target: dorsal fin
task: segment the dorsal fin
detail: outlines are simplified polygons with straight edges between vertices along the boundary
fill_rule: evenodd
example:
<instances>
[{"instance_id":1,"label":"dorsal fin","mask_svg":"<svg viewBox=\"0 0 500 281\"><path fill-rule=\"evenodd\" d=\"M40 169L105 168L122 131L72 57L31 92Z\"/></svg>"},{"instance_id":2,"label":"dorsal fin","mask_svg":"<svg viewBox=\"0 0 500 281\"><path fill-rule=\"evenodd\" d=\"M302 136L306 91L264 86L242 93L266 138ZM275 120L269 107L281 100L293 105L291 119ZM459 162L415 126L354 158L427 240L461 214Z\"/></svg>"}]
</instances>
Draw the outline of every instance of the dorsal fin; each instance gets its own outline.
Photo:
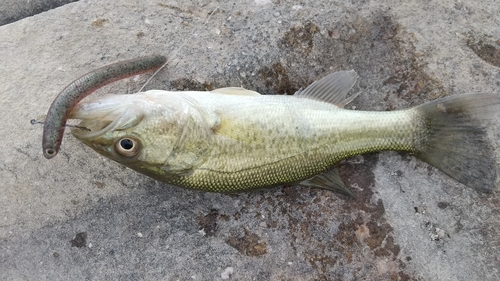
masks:
<instances>
[{"instance_id":1,"label":"dorsal fin","mask_svg":"<svg viewBox=\"0 0 500 281\"><path fill-rule=\"evenodd\" d=\"M226 88L221 88L210 91L213 93L216 93L229 95L244 96L258 96L262 95L257 92L245 89L246 88L238 87L224 87Z\"/></svg>"},{"instance_id":2,"label":"dorsal fin","mask_svg":"<svg viewBox=\"0 0 500 281\"><path fill-rule=\"evenodd\" d=\"M362 92L351 95L349 98L346 98L347 94L352 88L356 82L358 77L357 73L353 70L350 71L340 71L332 73L309 85L306 89L297 91L294 96L314 99L332 103L340 107L343 107L350 102Z\"/></svg>"}]
</instances>

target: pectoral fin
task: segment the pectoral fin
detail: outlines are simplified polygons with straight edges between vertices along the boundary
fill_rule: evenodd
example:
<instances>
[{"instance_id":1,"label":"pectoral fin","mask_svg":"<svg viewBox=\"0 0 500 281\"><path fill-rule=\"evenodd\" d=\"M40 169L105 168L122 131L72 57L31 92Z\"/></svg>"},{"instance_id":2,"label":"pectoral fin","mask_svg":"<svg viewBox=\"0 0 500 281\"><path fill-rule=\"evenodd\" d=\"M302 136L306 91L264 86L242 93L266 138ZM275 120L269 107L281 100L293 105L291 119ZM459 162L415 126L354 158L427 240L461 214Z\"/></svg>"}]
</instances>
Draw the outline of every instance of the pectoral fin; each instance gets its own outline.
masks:
<instances>
[{"instance_id":1,"label":"pectoral fin","mask_svg":"<svg viewBox=\"0 0 500 281\"><path fill-rule=\"evenodd\" d=\"M338 167L333 169L325 172L321 174L315 176L300 183L300 185L311 187L320 188L329 190L343 194L348 196L355 197L354 193L347 187L341 179L339 174Z\"/></svg>"}]
</instances>

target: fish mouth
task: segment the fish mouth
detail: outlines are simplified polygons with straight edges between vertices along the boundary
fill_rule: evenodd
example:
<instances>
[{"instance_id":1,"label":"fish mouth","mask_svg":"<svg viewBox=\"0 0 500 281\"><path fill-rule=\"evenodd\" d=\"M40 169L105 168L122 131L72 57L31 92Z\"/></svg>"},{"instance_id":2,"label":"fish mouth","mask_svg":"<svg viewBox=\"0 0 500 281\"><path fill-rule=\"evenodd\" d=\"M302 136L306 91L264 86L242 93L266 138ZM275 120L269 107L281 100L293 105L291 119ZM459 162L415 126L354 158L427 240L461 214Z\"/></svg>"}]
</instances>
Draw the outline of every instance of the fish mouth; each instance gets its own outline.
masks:
<instances>
[{"instance_id":1,"label":"fish mouth","mask_svg":"<svg viewBox=\"0 0 500 281\"><path fill-rule=\"evenodd\" d=\"M82 120L79 124L73 128L71 132L76 139L87 140L97 138L109 132L116 130L123 130L135 125L142 120L144 114L137 114L139 113L132 103L124 102L123 100L117 101L115 100L118 96L112 97L104 97L92 102L83 102L78 104L71 113L69 118Z\"/></svg>"},{"instance_id":2,"label":"fish mouth","mask_svg":"<svg viewBox=\"0 0 500 281\"><path fill-rule=\"evenodd\" d=\"M72 135L79 139L83 140L88 139L92 139L100 136L111 130L112 130L112 121L90 120L83 120L76 126L71 130Z\"/></svg>"}]
</instances>

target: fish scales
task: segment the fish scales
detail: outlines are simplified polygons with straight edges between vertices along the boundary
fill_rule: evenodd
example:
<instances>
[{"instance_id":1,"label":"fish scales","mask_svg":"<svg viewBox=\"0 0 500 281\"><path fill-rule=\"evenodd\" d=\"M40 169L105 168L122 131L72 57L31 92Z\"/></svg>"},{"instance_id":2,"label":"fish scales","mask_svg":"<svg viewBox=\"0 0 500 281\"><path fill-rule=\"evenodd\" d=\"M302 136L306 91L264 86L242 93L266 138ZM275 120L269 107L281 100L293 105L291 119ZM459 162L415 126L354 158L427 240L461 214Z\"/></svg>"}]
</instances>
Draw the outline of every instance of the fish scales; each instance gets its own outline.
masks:
<instances>
[{"instance_id":1,"label":"fish scales","mask_svg":"<svg viewBox=\"0 0 500 281\"><path fill-rule=\"evenodd\" d=\"M412 110L393 112L366 112L340 109L336 106L318 101L284 96L238 97L229 97L225 104L222 97L214 97L207 93L203 98L196 92L191 98L198 98L197 102L229 119L232 125L222 124L219 130L214 132L214 142L211 152L206 156L206 161L189 175L176 178L172 183L195 189L219 192L233 192L249 190L254 188L280 185L292 182L299 182L325 171L343 159L354 155L383 150L397 150L413 152L418 137L417 132L421 126L418 113ZM208 105L211 100L216 100L218 104Z\"/></svg>"}]
</instances>

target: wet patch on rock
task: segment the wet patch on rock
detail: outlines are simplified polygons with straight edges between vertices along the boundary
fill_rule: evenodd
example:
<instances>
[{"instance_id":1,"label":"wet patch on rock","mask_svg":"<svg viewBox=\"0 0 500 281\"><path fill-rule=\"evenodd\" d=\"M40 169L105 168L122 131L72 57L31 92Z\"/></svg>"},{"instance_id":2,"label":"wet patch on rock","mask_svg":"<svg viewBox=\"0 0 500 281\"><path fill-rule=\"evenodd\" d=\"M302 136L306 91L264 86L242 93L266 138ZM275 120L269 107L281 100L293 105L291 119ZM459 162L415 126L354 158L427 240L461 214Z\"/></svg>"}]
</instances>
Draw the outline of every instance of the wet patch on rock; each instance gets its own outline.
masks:
<instances>
[{"instance_id":1,"label":"wet patch on rock","mask_svg":"<svg viewBox=\"0 0 500 281\"><path fill-rule=\"evenodd\" d=\"M298 89L296 85L292 84L285 69L281 63L276 63L269 67L265 67L258 71L259 75L265 86L273 90L274 94L294 94Z\"/></svg>"},{"instance_id":2,"label":"wet patch on rock","mask_svg":"<svg viewBox=\"0 0 500 281\"><path fill-rule=\"evenodd\" d=\"M210 91L214 89L211 83L207 82L203 82L203 83L189 79L184 78L182 79L178 79L170 82L170 86L172 90L182 91L186 90L199 91Z\"/></svg>"},{"instance_id":3,"label":"wet patch on rock","mask_svg":"<svg viewBox=\"0 0 500 281\"><path fill-rule=\"evenodd\" d=\"M442 85L439 81L427 74L424 70L427 63L420 60L414 57L414 53L410 52L407 57L399 57L398 60L402 60L398 63L403 67L397 67L390 77L389 77L383 81L383 85L393 88L386 96L384 100L388 102L388 110L394 110L399 108L399 106L390 101L395 97L407 101L412 106L421 104L429 100L433 100L445 96L446 93ZM414 48L413 43L411 48Z\"/></svg>"},{"instance_id":4,"label":"wet patch on rock","mask_svg":"<svg viewBox=\"0 0 500 281\"><path fill-rule=\"evenodd\" d=\"M476 35L478 34L469 34L466 42L468 47L480 58L487 63L500 68L500 39L482 34Z\"/></svg>"},{"instance_id":5,"label":"wet patch on rock","mask_svg":"<svg viewBox=\"0 0 500 281\"><path fill-rule=\"evenodd\" d=\"M306 21L290 27L284 32L282 37L270 42L256 42L256 44L271 44L279 49L279 56L269 54L257 55L251 50L252 46L248 46L249 50L244 50L226 59L211 76L204 78L207 82L198 82L189 78L177 79L166 83L170 89L181 90L210 90L221 87L240 86L265 94L294 94L298 89L306 87L313 82L337 70L355 69L360 77L352 92L364 91L352 104L354 107L370 110L391 110L405 108L438 98L446 95L443 84L425 72L427 65L427 54L416 51L415 36L393 20L389 13L378 12L368 16L354 16L329 26L322 26L320 21ZM231 41L236 39L234 33L228 33L226 40Z\"/></svg>"},{"instance_id":6,"label":"wet patch on rock","mask_svg":"<svg viewBox=\"0 0 500 281\"><path fill-rule=\"evenodd\" d=\"M203 230L206 236L211 237L209 236L214 236L217 229L217 222L218 216L219 214L217 210L213 209L212 209L209 214L208 214L204 216L200 216L199 219L200 230Z\"/></svg>"},{"instance_id":7,"label":"wet patch on rock","mask_svg":"<svg viewBox=\"0 0 500 281\"><path fill-rule=\"evenodd\" d=\"M244 69L248 72L258 74L245 77L244 81L237 75L237 71L227 71L223 78L215 76L213 84L234 85L243 84L257 91L268 94L294 94L298 89L306 87L311 83L334 71L346 69L355 69L360 77L353 91L374 92L385 94L363 94L352 103L356 106L362 105L363 109L390 110L404 108L438 98L446 95L443 84L426 73L426 54L417 52L415 46L416 38L385 13L379 13L369 17L356 16L328 27L323 27L318 23L308 21L289 29L276 44L280 51L280 56L267 58L252 57L244 58L241 66L233 66L237 69Z\"/></svg>"},{"instance_id":8,"label":"wet patch on rock","mask_svg":"<svg viewBox=\"0 0 500 281\"><path fill-rule=\"evenodd\" d=\"M248 229L244 229L245 233L243 237L239 237L233 236L229 237L225 242L236 249L242 254L253 257L265 255L267 252L267 244L261 240L261 239L256 233L251 233Z\"/></svg>"},{"instance_id":9,"label":"wet patch on rock","mask_svg":"<svg viewBox=\"0 0 500 281\"><path fill-rule=\"evenodd\" d=\"M382 102L387 106L383 109L392 110L418 104L444 96L445 92L441 82L433 78L425 72L426 65L425 54L416 52L415 44L416 40L413 34L404 29L399 23L393 21L390 15L382 13L373 18L356 17L350 22L340 24L329 31L332 47L343 47L345 56L355 58L350 60L345 64L352 65L360 74L359 84L364 84L363 77L363 70L385 74L376 79L382 83L378 85L365 85L369 88L375 89L379 92L386 93ZM388 53L376 53L384 48ZM366 61L358 59L363 57ZM369 73L370 76L378 74ZM366 65L371 62L371 66Z\"/></svg>"},{"instance_id":10,"label":"wet patch on rock","mask_svg":"<svg viewBox=\"0 0 500 281\"><path fill-rule=\"evenodd\" d=\"M87 232L80 232L82 233L77 233L74 238L70 241L72 247L77 247L79 248L84 247L86 246Z\"/></svg>"},{"instance_id":11,"label":"wet patch on rock","mask_svg":"<svg viewBox=\"0 0 500 281\"><path fill-rule=\"evenodd\" d=\"M106 19L101 18L96 20L91 23L91 26L95 28L99 28L103 26L105 26L103 25L109 21Z\"/></svg>"},{"instance_id":12,"label":"wet patch on rock","mask_svg":"<svg viewBox=\"0 0 500 281\"><path fill-rule=\"evenodd\" d=\"M314 45L314 41L313 41L315 34L319 32L320 28L312 22L308 21L302 25L293 27L287 32L285 34L281 43L286 47L294 50L303 51L306 55L310 54L312 50Z\"/></svg>"}]
</instances>

